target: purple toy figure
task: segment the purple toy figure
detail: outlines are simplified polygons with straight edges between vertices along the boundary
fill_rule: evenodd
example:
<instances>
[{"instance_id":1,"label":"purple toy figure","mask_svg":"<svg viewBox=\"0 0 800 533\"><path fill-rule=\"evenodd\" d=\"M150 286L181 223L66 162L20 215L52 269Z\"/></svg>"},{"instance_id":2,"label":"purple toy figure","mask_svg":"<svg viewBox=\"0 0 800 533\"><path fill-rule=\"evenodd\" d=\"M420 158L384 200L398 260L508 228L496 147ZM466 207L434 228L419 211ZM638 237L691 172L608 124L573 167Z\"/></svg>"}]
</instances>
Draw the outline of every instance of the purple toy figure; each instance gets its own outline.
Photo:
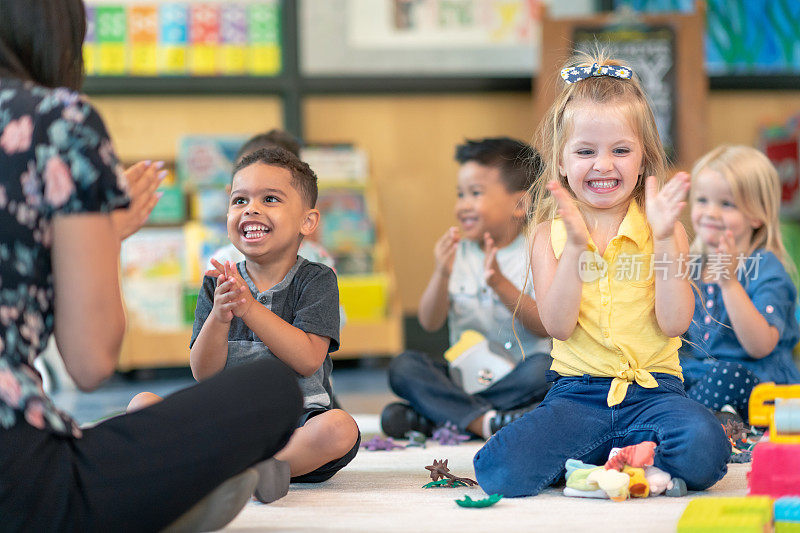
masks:
<instances>
[{"instance_id":1,"label":"purple toy figure","mask_svg":"<svg viewBox=\"0 0 800 533\"><path fill-rule=\"evenodd\" d=\"M471 439L468 435L461 434L455 425L450 422L446 422L444 425L436 429L432 434L432 438L443 445L457 445L464 441Z\"/></svg>"},{"instance_id":2,"label":"purple toy figure","mask_svg":"<svg viewBox=\"0 0 800 533\"><path fill-rule=\"evenodd\" d=\"M364 448L370 451L391 451L391 450L404 447L394 443L392 438L383 438L379 436L376 436L371 439L360 444L360 448Z\"/></svg>"}]
</instances>

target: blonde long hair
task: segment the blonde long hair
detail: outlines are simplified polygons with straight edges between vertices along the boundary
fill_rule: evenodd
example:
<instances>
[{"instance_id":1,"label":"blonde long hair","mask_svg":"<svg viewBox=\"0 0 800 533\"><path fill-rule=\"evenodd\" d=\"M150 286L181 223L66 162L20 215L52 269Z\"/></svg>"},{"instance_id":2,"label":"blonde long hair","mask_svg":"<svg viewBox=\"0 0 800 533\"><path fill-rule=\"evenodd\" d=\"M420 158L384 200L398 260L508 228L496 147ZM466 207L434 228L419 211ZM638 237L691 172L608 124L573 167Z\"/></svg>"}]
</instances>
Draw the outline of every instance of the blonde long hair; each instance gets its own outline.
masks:
<instances>
[{"instance_id":1,"label":"blonde long hair","mask_svg":"<svg viewBox=\"0 0 800 533\"><path fill-rule=\"evenodd\" d=\"M797 271L786 250L782 241L779 219L781 192L780 180L776 168L763 153L752 147L740 145L722 145L715 148L700 158L693 166L691 173L693 182L701 172L707 170L719 173L726 181L730 187L737 207L746 217L760 222L761 226L754 230L747 253L748 257L756 250L762 248L775 254L789 274L796 280ZM692 244L692 252L701 254L706 252L700 237L696 236Z\"/></svg>"},{"instance_id":2,"label":"blonde long hair","mask_svg":"<svg viewBox=\"0 0 800 533\"><path fill-rule=\"evenodd\" d=\"M644 213L645 196L644 177L652 175L658 179L660 188L666 179L667 161L650 105L638 78L635 74L630 80L607 76L590 77L572 84L564 84L563 88L537 129L535 144L542 156L545 166L541 179L536 181L528 191L531 198L532 219L531 230L537 223L554 219L557 209L555 201L545 187L549 181L556 180L574 196L565 177L560 174L559 167L565 145L572 132L572 121L575 108L583 104L598 105L598 112L604 112L600 106L614 106L627 117L642 146L643 154L642 173L631 195ZM567 63L564 67L584 67L596 64L600 66L629 66L624 62L609 57L606 52L599 50L592 54L580 53Z\"/></svg>"},{"instance_id":3,"label":"blonde long hair","mask_svg":"<svg viewBox=\"0 0 800 533\"><path fill-rule=\"evenodd\" d=\"M632 193L632 197L638 204L642 212L645 212L645 196L644 177L652 175L658 179L659 188L665 183L667 162L650 104L638 78L634 73L630 80L607 76L590 77L572 84L565 84L537 129L534 145L540 152L544 166L541 177L532 184L528 191L530 214L529 232L533 231L538 223L554 219L558 208L555 201L546 188L548 181L556 180L575 198L565 177L559 171L559 165L567 139L572 134L572 121L574 108L584 103L614 106L627 117L642 146L642 173ZM607 52L599 48L593 54L579 53L567 63L565 67L610 66L628 66L625 62L611 58ZM520 306L521 294L513 314L515 319ZM533 235L528 234L529 254ZM528 282L527 274L523 287L523 294ZM581 204L575 200L580 210Z\"/></svg>"}]
</instances>

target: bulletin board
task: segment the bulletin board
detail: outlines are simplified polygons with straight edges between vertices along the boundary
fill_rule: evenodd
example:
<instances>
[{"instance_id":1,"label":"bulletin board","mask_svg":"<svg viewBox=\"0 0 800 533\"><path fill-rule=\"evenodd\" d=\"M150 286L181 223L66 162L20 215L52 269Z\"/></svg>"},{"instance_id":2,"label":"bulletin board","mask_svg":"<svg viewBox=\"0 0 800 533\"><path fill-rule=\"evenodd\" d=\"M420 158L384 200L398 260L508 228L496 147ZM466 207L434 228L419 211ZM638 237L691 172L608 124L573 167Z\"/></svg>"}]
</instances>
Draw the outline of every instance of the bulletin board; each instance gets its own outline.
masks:
<instances>
[{"instance_id":1,"label":"bulletin board","mask_svg":"<svg viewBox=\"0 0 800 533\"><path fill-rule=\"evenodd\" d=\"M589 49L595 42L609 49L614 56L628 62L640 77L651 101L661 137L672 163L681 168L686 168L705 152L708 81L703 66L703 46L704 12L698 11L694 13L663 13L643 16L634 22L622 23L613 13L594 16L552 19L544 12L542 22L542 75L534 79L534 115L537 122L543 117L562 84L559 71L575 51Z\"/></svg>"},{"instance_id":2,"label":"bulletin board","mask_svg":"<svg viewBox=\"0 0 800 533\"><path fill-rule=\"evenodd\" d=\"M299 0L300 71L303 76L376 77L420 76L527 77L538 70L541 0ZM552 8L560 15L593 13L596 8L596 0L559 0Z\"/></svg>"},{"instance_id":3,"label":"bulletin board","mask_svg":"<svg viewBox=\"0 0 800 533\"><path fill-rule=\"evenodd\" d=\"M797 22L800 18L800 2L792 0L705 0L706 13L705 64L709 76L767 76L764 82L768 84L771 76L800 74L800 26ZM640 12L654 12L673 11L692 12L695 8L695 0L614 0L613 8L625 6Z\"/></svg>"}]
</instances>

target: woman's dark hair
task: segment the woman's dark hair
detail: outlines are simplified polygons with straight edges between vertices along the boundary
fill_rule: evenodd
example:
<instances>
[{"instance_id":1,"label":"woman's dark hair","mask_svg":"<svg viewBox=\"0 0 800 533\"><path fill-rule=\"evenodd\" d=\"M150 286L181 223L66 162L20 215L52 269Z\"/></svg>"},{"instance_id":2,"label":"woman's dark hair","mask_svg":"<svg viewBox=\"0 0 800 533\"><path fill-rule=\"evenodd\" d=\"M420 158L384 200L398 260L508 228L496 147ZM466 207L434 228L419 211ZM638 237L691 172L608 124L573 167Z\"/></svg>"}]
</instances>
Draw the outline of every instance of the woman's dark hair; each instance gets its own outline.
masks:
<instances>
[{"instance_id":1,"label":"woman's dark hair","mask_svg":"<svg viewBox=\"0 0 800 533\"><path fill-rule=\"evenodd\" d=\"M82 46L86 31L86 15L82 0L0 0L0 75L28 80L47 87L66 87L77 91L81 87L83 79L83 65Z\"/></svg>"}]
</instances>

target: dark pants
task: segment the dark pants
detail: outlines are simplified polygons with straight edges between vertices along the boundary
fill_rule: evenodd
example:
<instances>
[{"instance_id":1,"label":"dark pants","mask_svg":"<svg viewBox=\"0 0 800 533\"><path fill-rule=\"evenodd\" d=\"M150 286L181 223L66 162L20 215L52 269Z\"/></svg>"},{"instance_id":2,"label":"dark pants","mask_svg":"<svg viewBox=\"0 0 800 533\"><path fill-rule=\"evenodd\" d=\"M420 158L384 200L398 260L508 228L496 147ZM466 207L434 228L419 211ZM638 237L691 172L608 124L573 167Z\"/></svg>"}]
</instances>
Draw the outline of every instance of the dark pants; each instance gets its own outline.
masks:
<instances>
[{"instance_id":1,"label":"dark pants","mask_svg":"<svg viewBox=\"0 0 800 533\"><path fill-rule=\"evenodd\" d=\"M755 374L739 363L711 359L709 358L700 360L690 357L681 357L681 364L683 371L685 387L690 398L715 411L719 411L725 404L733 406L744 420L748 420L749 398L753 388L761 381Z\"/></svg>"},{"instance_id":2,"label":"dark pants","mask_svg":"<svg viewBox=\"0 0 800 533\"><path fill-rule=\"evenodd\" d=\"M552 362L549 354L533 354L528 356L504 377L483 391L472 395L467 393L449 377L447 363L436 362L422 352L406 351L392 360L389 367L389 384L394 393L408 402L418 412L439 425L449 421L463 431L474 420L491 409L506 410L522 407L543 399L549 388L545 373Z\"/></svg>"},{"instance_id":3,"label":"dark pants","mask_svg":"<svg viewBox=\"0 0 800 533\"><path fill-rule=\"evenodd\" d=\"M221 483L274 454L288 442L302 410L302 399L294 376L282 363L263 360L225 371L192 387L182 390L143 410L110 419L85 431L81 439L57 436L34 428L21 420L12 429L0 431L0 514L3 530L48 531L157 531L168 525Z\"/></svg>"},{"instance_id":4,"label":"dark pants","mask_svg":"<svg viewBox=\"0 0 800 533\"><path fill-rule=\"evenodd\" d=\"M708 409L687 397L681 379L667 374L652 373L660 385L648 390L634 383L629 386L624 401L612 407L606 405L611 378L584 377L559 377L538 407L496 433L474 457L476 479L487 494L498 493L508 497L533 496L563 477L565 461L571 457L593 465L604 465L612 447L622 447L649 440L657 443L654 465L675 477L682 478L690 490L705 490L726 474L731 448L720 423Z\"/></svg>"}]
</instances>

